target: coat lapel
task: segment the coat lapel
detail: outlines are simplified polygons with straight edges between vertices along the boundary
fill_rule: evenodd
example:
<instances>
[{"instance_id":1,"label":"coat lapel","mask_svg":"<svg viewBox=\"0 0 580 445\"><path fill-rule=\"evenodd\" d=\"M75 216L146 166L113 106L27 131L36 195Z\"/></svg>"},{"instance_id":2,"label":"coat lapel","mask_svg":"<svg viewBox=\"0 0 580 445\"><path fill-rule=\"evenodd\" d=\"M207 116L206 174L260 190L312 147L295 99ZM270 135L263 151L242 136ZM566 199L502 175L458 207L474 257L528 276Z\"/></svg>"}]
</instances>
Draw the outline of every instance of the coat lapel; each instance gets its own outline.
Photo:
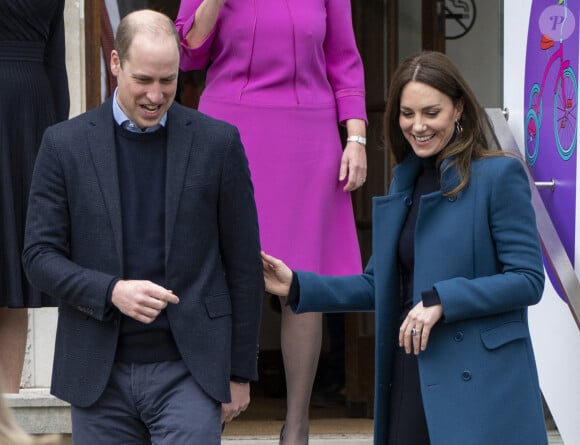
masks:
<instances>
[{"instance_id":1,"label":"coat lapel","mask_svg":"<svg viewBox=\"0 0 580 445\"><path fill-rule=\"evenodd\" d=\"M412 202L412 197L415 180L421 166L419 158L412 155L394 168L393 173L394 179L392 183L387 196L377 197L373 198L373 237L373 252L389 252L394 250L389 248L392 244L398 242L399 235L406 217L409 208Z\"/></svg>"},{"instance_id":2,"label":"coat lapel","mask_svg":"<svg viewBox=\"0 0 580 445\"><path fill-rule=\"evenodd\" d=\"M110 98L95 111L94 119L89 120L89 128L87 132L87 142L95 168L106 209L108 213L119 258L122 258L122 229L120 195L117 164L116 147L114 132L114 122L112 114L112 103Z\"/></svg>"},{"instance_id":3,"label":"coat lapel","mask_svg":"<svg viewBox=\"0 0 580 445\"><path fill-rule=\"evenodd\" d=\"M165 253L166 263L168 258L178 209L190 155L192 151L193 138L195 130L190 113L183 112L176 104L168 110L167 129L167 161L165 201L166 210L165 229Z\"/></svg>"}]
</instances>

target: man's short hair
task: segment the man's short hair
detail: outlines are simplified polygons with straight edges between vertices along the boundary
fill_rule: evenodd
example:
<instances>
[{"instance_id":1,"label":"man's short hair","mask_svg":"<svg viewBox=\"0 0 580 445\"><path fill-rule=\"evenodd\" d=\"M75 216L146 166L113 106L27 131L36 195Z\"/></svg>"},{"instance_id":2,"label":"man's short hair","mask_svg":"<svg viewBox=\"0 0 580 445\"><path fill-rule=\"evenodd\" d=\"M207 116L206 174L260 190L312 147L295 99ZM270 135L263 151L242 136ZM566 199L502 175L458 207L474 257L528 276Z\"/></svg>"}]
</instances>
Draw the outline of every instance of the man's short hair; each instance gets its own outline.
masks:
<instances>
[{"instance_id":1,"label":"man's short hair","mask_svg":"<svg viewBox=\"0 0 580 445\"><path fill-rule=\"evenodd\" d=\"M133 40L136 35L141 32L148 33L153 36L158 36L163 34L172 36L175 39L178 51L180 51L180 39L173 22L169 17L156 11L144 9L132 12L125 16L121 21L118 27L114 44L114 49L117 51L121 65L129 58L129 50Z\"/></svg>"}]
</instances>

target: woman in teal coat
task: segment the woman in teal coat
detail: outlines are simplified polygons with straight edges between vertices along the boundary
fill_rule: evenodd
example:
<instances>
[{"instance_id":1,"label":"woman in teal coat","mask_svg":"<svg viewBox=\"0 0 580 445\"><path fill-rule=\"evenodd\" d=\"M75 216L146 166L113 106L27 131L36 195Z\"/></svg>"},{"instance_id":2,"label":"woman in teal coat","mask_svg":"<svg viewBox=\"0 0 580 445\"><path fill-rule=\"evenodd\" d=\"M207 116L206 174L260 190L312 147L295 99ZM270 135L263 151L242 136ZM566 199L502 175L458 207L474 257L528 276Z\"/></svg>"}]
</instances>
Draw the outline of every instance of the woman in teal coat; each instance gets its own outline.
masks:
<instances>
[{"instance_id":1,"label":"woman in teal coat","mask_svg":"<svg viewBox=\"0 0 580 445\"><path fill-rule=\"evenodd\" d=\"M385 118L386 138L397 162L388 196L373 198L373 254L363 274L343 277L323 276L307 272L292 272L282 261L263 253L264 273L268 292L288 297L288 304L297 312L376 311L375 443L393 445L545 445L547 441L539 385L527 319L527 307L538 302L543 292L544 272L526 172L520 160L495 149L490 122L456 67L445 55L435 52L424 52L402 61L392 80Z\"/></svg>"}]
</instances>

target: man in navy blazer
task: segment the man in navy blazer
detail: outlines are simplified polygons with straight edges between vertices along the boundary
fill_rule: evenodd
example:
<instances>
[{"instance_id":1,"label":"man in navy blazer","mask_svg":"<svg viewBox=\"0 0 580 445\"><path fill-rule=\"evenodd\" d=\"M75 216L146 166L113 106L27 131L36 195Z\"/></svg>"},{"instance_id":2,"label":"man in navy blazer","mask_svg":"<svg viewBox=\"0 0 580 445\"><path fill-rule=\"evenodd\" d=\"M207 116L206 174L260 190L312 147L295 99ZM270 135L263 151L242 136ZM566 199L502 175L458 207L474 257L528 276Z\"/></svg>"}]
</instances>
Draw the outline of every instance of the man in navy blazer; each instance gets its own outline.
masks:
<instances>
[{"instance_id":1,"label":"man in navy blazer","mask_svg":"<svg viewBox=\"0 0 580 445\"><path fill-rule=\"evenodd\" d=\"M256 211L247 160L236 128L174 103L179 65L179 39L169 18L157 12L144 10L127 15L119 26L110 65L119 85L113 97L98 108L46 130L34 170L28 213L23 262L30 282L44 292L60 299L51 393L71 403L74 444L220 444L222 422L231 420L249 405L249 381L257 379L257 355L263 281Z\"/></svg>"}]
</instances>

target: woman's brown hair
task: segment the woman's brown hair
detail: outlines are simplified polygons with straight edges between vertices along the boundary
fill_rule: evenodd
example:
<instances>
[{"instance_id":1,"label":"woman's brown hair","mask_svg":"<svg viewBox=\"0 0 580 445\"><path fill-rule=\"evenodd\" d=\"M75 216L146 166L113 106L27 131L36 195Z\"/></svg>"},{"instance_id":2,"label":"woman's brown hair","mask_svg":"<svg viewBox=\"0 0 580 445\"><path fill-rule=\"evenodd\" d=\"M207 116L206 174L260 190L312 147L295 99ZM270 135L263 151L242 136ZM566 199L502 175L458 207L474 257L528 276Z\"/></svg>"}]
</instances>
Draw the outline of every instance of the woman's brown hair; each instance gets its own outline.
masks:
<instances>
[{"instance_id":1,"label":"woman's brown hair","mask_svg":"<svg viewBox=\"0 0 580 445\"><path fill-rule=\"evenodd\" d=\"M432 51L425 51L406 58L398 65L389 87L384 126L385 136L388 146L394 156L396 163L403 161L413 150L409 143L405 138L399 124L400 100L403 88L411 81L421 82L436 89L450 98L455 106L460 102L464 108L458 123L463 131L455 131L455 136L451 143L442 150L437 159L437 167L447 158L451 160L446 168L455 165L461 182L453 189L444 193L452 196L457 194L466 187L469 181L471 160L487 156L497 156L506 154L498 150L491 124L484 110L478 102L473 92L451 60L444 54Z\"/></svg>"}]
</instances>

